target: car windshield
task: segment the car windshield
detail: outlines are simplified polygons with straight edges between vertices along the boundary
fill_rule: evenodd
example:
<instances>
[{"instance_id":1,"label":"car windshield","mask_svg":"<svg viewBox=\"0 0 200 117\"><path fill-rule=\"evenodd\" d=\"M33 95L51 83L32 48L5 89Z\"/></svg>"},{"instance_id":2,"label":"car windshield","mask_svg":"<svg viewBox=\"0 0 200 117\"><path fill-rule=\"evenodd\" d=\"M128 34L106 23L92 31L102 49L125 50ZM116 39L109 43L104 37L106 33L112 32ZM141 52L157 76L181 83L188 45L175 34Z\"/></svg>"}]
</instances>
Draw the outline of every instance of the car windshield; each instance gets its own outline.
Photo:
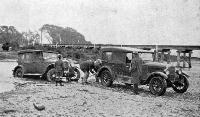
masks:
<instances>
[{"instance_id":1,"label":"car windshield","mask_svg":"<svg viewBox=\"0 0 200 117\"><path fill-rule=\"evenodd\" d=\"M44 52L43 55L44 59L56 59L57 58L57 54L56 53L52 53Z\"/></svg>"},{"instance_id":2,"label":"car windshield","mask_svg":"<svg viewBox=\"0 0 200 117\"><path fill-rule=\"evenodd\" d=\"M152 61L153 61L153 57L152 53L139 53L141 58L142 58L142 60L147 62Z\"/></svg>"}]
</instances>

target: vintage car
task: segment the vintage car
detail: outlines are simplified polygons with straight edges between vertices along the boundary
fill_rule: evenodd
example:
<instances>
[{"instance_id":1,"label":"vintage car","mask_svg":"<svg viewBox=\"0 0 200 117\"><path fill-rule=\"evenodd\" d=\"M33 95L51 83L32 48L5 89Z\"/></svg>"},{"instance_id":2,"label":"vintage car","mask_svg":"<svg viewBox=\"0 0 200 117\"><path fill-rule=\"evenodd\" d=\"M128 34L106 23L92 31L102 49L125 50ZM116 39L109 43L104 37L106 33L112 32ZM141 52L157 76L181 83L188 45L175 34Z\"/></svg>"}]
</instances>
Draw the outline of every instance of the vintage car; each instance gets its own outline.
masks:
<instances>
[{"instance_id":1,"label":"vintage car","mask_svg":"<svg viewBox=\"0 0 200 117\"><path fill-rule=\"evenodd\" d=\"M14 68L13 73L14 77L22 77L25 75L33 75L33 74L37 75L41 75L42 77L47 79L47 81L52 81L55 79L55 75L56 71L55 70L54 65L57 59L57 53L51 52L45 52L41 50L35 50L30 49L26 50L22 50L18 52L18 59L17 61L18 65ZM80 77L80 73L78 67L75 66L74 67L72 62L66 59L63 60L65 66L64 75L63 77L69 77L73 80L78 80Z\"/></svg>"},{"instance_id":2,"label":"vintage car","mask_svg":"<svg viewBox=\"0 0 200 117\"><path fill-rule=\"evenodd\" d=\"M155 62L147 60L143 60L142 71L142 75L140 78L140 84L143 85L148 85L151 93L158 96L163 95L168 87L172 87L176 93L184 93L188 89L189 83L187 78L189 77L187 74L183 73L181 69L177 69L175 66L167 65L157 62ZM152 57L152 53L150 52L145 51L136 49L136 50L125 49L119 48L109 47L111 48L106 47L108 48L102 48L101 51L102 66L99 68L97 72L96 77L99 77L101 80L101 84L105 86L111 86L113 83L113 81L117 81L121 83L123 83L127 85L132 85L131 82L132 76L131 78L131 73L129 70L132 57L134 57L133 54L137 54L141 55L142 53L146 53L151 55L148 57Z\"/></svg>"}]
</instances>

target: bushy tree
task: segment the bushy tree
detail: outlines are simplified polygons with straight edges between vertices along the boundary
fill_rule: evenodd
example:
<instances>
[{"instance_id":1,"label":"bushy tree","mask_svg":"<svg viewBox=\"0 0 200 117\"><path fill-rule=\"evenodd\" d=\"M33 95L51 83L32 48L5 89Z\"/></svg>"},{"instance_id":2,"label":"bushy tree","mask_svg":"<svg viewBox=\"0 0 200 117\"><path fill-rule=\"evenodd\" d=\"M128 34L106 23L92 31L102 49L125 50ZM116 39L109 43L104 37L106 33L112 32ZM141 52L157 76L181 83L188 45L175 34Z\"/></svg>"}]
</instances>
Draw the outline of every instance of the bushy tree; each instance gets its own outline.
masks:
<instances>
[{"instance_id":1,"label":"bushy tree","mask_svg":"<svg viewBox=\"0 0 200 117\"><path fill-rule=\"evenodd\" d=\"M86 41L84 36L78 32L74 29L69 27L63 28L63 27L52 25L47 24L43 25L40 29L42 32L46 32L51 36L53 40L52 39L52 44L90 44L91 42Z\"/></svg>"},{"instance_id":2,"label":"bushy tree","mask_svg":"<svg viewBox=\"0 0 200 117\"><path fill-rule=\"evenodd\" d=\"M18 48L21 43L23 43L24 38L23 38L22 34L18 31L16 29L14 26L0 26L0 43L3 43L5 46L5 43L7 47L8 45L14 48Z\"/></svg>"},{"instance_id":3,"label":"bushy tree","mask_svg":"<svg viewBox=\"0 0 200 117\"><path fill-rule=\"evenodd\" d=\"M27 42L26 41L26 46L28 44L29 45L33 45L37 44L35 45L39 44L40 38L40 36L38 32L36 31L34 32L29 30L28 32L22 32L23 37L25 38Z\"/></svg>"}]
</instances>

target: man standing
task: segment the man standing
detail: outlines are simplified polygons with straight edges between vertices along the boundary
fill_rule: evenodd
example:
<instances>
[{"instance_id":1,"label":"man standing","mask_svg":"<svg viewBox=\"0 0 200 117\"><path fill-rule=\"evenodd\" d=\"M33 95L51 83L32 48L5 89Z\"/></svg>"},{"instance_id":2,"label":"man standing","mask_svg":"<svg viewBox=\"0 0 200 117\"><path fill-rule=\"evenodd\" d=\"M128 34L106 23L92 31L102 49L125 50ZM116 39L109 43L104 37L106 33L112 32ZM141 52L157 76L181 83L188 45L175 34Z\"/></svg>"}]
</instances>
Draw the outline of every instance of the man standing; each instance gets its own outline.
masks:
<instances>
[{"instance_id":1,"label":"man standing","mask_svg":"<svg viewBox=\"0 0 200 117\"><path fill-rule=\"evenodd\" d=\"M56 57L59 59L55 62L56 76L56 80L55 78L56 83L56 87L59 82L60 84L60 86L64 86L62 83L62 79L61 78L63 75L64 68L64 64L62 60L61 59L61 55L60 54Z\"/></svg>"},{"instance_id":2,"label":"man standing","mask_svg":"<svg viewBox=\"0 0 200 117\"><path fill-rule=\"evenodd\" d=\"M82 78L82 84L87 84L87 80L89 76L89 72L93 73L92 74L96 73L100 64L102 63L100 59L95 60L97 61L85 61L80 64L80 69L84 72L84 76ZM97 78L96 81L98 80Z\"/></svg>"},{"instance_id":3,"label":"man standing","mask_svg":"<svg viewBox=\"0 0 200 117\"><path fill-rule=\"evenodd\" d=\"M131 63L130 69L129 69L131 73L132 79L132 81L131 81L134 85L134 90L133 88L134 94L138 94L138 85L140 82L140 78L142 74L142 59L140 58L138 53L134 53L136 54L133 54L133 57Z\"/></svg>"}]
</instances>

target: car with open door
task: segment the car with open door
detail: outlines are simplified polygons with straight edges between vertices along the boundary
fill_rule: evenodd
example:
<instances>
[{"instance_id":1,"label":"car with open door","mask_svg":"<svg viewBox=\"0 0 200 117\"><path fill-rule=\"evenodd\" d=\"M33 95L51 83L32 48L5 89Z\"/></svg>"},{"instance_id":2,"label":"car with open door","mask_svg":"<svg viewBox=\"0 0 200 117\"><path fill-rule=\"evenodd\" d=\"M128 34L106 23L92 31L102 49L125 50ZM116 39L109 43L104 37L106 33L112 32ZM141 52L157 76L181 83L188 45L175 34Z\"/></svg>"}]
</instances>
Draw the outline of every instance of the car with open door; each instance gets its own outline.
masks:
<instances>
[{"instance_id":1,"label":"car with open door","mask_svg":"<svg viewBox=\"0 0 200 117\"><path fill-rule=\"evenodd\" d=\"M101 66L98 70L96 76L100 78L101 80L101 84L108 87L112 85L114 81L115 81L126 84L127 85L132 85L131 82L132 77L131 76L131 71L129 71L130 65L131 65L131 61L135 56L132 54L139 54L140 56L143 54L149 54L149 58L153 57L154 52L144 50L136 49L126 49L120 48L108 47L106 48L102 48L101 51L101 56L102 62ZM175 67L175 66L163 64L164 63L155 62L148 60L144 60L143 58L142 71L142 75L140 78L140 85L145 85L149 86L149 89L151 93L158 96L163 95L166 91L166 89L172 87L176 93L183 93L187 91L189 85L188 78L189 76L180 69Z\"/></svg>"}]
</instances>

